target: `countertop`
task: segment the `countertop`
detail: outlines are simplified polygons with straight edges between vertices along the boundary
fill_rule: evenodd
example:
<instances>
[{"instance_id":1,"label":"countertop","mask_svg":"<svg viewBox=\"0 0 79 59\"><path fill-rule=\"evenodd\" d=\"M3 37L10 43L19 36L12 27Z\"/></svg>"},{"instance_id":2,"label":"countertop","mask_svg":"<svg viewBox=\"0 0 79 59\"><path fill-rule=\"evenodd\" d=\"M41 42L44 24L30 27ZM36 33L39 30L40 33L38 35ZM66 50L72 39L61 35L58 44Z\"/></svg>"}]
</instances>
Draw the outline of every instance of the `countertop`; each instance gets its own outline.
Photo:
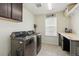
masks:
<instances>
[{"instance_id":1,"label":"countertop","mask_svg":"<svg viewBox=\"0 0 79 59\"><path fill-rule=\"evenodd\" d=\"M70 40L77 41L79 41L79 36L75 35L77 34L71 33L70 33L58 32L58 33L67 38Z\"/></svg>"}]
</instances>

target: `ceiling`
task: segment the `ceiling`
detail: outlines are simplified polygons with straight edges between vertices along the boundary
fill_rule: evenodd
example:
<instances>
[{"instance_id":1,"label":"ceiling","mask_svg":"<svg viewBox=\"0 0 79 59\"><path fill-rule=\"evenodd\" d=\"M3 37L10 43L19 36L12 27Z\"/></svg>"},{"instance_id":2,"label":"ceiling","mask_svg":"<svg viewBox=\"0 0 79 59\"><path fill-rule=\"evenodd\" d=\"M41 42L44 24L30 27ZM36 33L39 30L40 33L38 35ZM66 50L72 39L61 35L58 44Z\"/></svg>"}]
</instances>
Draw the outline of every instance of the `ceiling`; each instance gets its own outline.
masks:
<instances>
[{"instance_id":1,"label":"ceiling","mask_svg":"<svg viewBox=\"0 0 79 59\"><path fill-rule=\"evenodd\" d=\"M27 9L31 12L36 15L45 14L51 14L57 12L62 11L66 8L69 3L52 3L52 10L48 10L48 8L47 3L43 3L42 2L41 7L37 7L36 4L38 3L26 3L24 4Z\"/></svg>"}]
</instances>

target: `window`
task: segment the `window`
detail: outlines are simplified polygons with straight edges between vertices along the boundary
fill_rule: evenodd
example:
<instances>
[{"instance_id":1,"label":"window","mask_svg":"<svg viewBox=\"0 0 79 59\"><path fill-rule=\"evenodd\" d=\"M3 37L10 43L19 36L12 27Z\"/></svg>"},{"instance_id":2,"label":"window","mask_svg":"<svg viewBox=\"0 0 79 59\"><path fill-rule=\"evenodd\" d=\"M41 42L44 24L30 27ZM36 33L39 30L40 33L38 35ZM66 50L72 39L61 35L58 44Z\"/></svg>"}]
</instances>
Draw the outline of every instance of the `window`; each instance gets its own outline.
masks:
<instances>
[{"instance_id":1,"label":"window","mask_svg":"<svg viewBox=\"0 0 79 59\"><path fill-rule=\"evenodd\" d=\"M45 22L45 35L48 36L57 36L57 20L55 16L50 16L52 17L46 17Z\"/></svg>"}]
</instances>

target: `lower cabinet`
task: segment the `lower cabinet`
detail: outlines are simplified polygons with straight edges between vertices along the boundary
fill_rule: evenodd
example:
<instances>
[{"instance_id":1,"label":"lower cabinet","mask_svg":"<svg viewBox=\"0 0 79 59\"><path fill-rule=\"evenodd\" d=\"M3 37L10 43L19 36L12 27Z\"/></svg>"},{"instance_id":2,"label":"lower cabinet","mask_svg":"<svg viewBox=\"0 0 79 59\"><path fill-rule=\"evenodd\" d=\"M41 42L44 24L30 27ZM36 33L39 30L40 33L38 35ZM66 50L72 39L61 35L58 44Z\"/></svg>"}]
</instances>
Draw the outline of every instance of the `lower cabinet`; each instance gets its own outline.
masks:
<instances>
[{"instance_id":1,"label":"lower cabinet","mask_svg":"<svg viewBox=\"0 0 79 59\"><path fill-rule=\"evenodd\" d=\"M66 39L68 38L63 37L63 50L70 52L70 40Z\"/></svg>"},{"instance_id":2,"label":"lower cabinet","mask_svg":"<svg viewBox=\"0 0 79 59\"><path fill-rule=\"evenodd\" d=\"M69 53L70 49L70 40L66 38L60 34L58 34L59 43L59 47L60 45L61 47L64 51L68 51Z\"/></svg>"}]
</instances>

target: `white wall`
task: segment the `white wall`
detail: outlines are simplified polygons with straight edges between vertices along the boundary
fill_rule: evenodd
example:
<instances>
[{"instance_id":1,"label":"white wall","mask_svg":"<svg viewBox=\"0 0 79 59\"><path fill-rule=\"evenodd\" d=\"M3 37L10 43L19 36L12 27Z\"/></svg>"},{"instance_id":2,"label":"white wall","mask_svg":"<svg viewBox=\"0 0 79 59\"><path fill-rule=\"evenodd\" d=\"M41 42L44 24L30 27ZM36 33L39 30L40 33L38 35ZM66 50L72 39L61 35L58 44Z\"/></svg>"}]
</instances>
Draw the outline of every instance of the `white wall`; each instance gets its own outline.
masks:
<instances>
[{"instance_id":1,"label":"white wall","mask_svg":"<svg viewBox=\"0 0 79 59\"><path fill-rule=\"evenodd\" d=\"M56 12L57 20L57 32L64 32L64 31L66 27L69 28L70 28L70 22L69 24L70 20L69 18L71 17L65 16L63 12L58 12L57 14Z\"/></svg>"},{"instance_id":2,"label":"white wall","mask_svg":"<svg viewBox=\"0 0 79 59\"><path fill-rule=\"evenodd\" d=\"M33 30L34 19L34 15L29 12L25 7L25 5L23 5L23 22L20 22L16 23L18 22L7 21L5 21L9 19L6 19L0 18L0 56L3 55L8 55L8 54L10 51L10 34L14 31L24 31Z\"/></svg>"},{"instance_id":3,"label":"white wall","mask_svg":"<svg viewBox=\"0 0 79 59\"><path fill-rule=\"evenodd\" d=\"M35 21L37 22L35 22L37 25L37 32L40 32L42 35L42 42L45 43L56 45L58 45L58 37L56 36L50 36L52 37L48 36L45 36L45 15L39 15L35 17ZM57 14L56 12L57 22L57 32L64 32L64 28L66 27L69 27L69 17L65 17L63 13L64 12L58 12Z\"/></svg>"},{"instance_id":4,"label":"white wall","mask_svg":"<svg viewBox=\"0 0 79 59\"><path fill-rule=\"evenodd\" d=\"M58 45L58 42L57 37L53 36L49 37L50 36L45 36L45 15L38 15L40 16L36 16L35 19L36 22L35 22L37 25L37 32L41 33L42 37L42 43L53 44L54 45Z\"/></svg>"},{"instance_id":5,"label":"white wall","mask_svg":"<svg viewBox=\"0 0 79 59\"><path fill-rule=\"evenodd\" d=\"M70 22L71 20L71 27L74 33L78 35L79 37L79 5L78 8L76 8L73 12L73 14L72 12L70 16L71 16Z\"/></svg>"}]
</instances>

